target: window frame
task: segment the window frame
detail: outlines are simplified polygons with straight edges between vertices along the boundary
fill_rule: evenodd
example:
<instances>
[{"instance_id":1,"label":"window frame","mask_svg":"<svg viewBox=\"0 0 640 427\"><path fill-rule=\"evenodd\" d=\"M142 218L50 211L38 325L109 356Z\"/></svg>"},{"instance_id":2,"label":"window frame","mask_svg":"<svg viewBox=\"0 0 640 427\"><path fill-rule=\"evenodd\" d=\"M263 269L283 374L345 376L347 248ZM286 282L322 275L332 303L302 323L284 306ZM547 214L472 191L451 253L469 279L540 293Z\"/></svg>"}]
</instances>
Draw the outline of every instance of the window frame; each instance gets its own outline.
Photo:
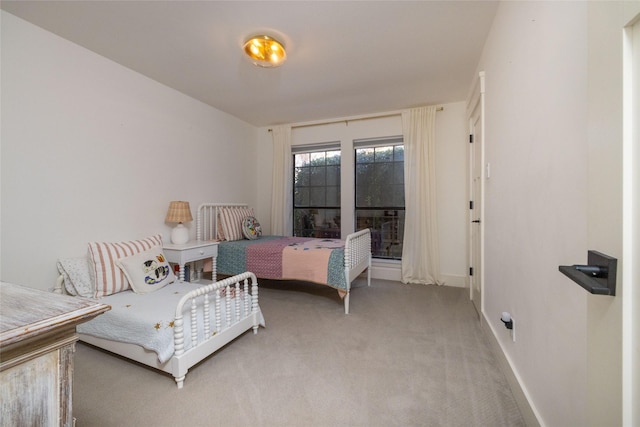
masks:
<instances>
[{"instance_id":1,"label":"window frame","mask_svg":"<svg viewBox=\"0 0 640 427\"><path fill-rule=\"evenodd\" d=\"M340 219L342 215L341 197L342 155L342 149L339 142L326 142L328 143L300 145L292 147L291 153L292 159L292 214L293 218L292 225L292 235L296 236L297 231L301 231L304 237L340 238ZM300 207L296 205L296 190L301 187L296 187L297 170L301 167L309 168L335 166L326 163L326 155L330 152L338 152L339 160L337 164L338 170L336 185L327 186L328 175L325 170L324 186L318 186L326 189L330 187L337 187L337 194L335 198L339 204L331 205L317 206L309 204L305 206ZM296 219L296 211L303 210L316 211L315 214L319 211L338 211L331 220L337 227L315 228L316 224L310 218L309 227L305 227L297 230L298 221ZM325 164L321 166L298 166L296 163L296 156L302 154L321 153L325 153ZM311 190L313 186L310 181L308 186ZM325 203L328 196L325 191ZM323 223L328 221L324 219Z\"/></svg>"},{"instance_id":2,"label":"window frame","mask_svg":"<svg viewBox=\"0 0 640 427\"><path fill-rule=\"evenodd\" d=\"M367 227L372 228L373 235L372 250L373 259L399 261L402 259L402 254L405 215L406 211L406 201L404 191L404 170L405 166L404 147L404 138L400 136L381 138L363 139L353 140L353 163L354 209L353 213L354 229L357 231ZM402 160L402 186L403 192L402 194L403 206L397 205L363 206L359 205L358 182L358 166L364 164L358 161L358 149L373 148L375 154L375 148L393 146L392 155L395 156L395 147L402 146L403 153ZM374 224L370 224L365 227L358 224L360 218L358 213L363 211L384 212L381 218L387 218L391 220L384 223L390 223L390 230L386 231L373 227ZM385 249L385 244L387 244L387 256L381 256L378 251ZM373 223L380 219L375 215L371 217ZM377 243L376 239L379 240L380 247L376 248ZM397 250L393 251L393 246L398 246ZM396 163L392 156L391 164ZM386 233L391 235L385 239ZM385 224L380 224L381 229ZM376 163L374 158L372 165ZM392 252L397 254L392 256Z\"/></svg>"}]
</instances>

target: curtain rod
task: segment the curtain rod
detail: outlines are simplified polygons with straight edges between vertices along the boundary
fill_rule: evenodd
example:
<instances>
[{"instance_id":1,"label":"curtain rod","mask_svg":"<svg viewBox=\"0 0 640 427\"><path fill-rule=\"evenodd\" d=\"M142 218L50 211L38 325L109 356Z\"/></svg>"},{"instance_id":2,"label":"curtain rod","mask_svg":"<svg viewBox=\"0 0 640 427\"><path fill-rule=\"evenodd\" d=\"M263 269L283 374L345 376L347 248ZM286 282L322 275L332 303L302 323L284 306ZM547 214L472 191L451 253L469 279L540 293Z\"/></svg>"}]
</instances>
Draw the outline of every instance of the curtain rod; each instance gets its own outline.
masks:
<instances>
[{"instance_id":1,"label":"curtain rod","mask_svg":"<svg viewBox=\"0 0 640 427\"><path fill-rule=\"evenodd\" d=\"M367 116L363 117L357 117L350 119L335 120L331 121L310 123L295 125L291 126L292 129L296 128L300 128L325 125L340 123L345 123L348 127L348 123L351 122L365 120L382 118L391 117L401 115L401 112L395 112L397 113L392 113L380 115ZM441 107L436 107L436 111L443 111L445 107L439 106ZM272 132L272 128L268 128L268 132Z\"/></svg>"}]
</instances>

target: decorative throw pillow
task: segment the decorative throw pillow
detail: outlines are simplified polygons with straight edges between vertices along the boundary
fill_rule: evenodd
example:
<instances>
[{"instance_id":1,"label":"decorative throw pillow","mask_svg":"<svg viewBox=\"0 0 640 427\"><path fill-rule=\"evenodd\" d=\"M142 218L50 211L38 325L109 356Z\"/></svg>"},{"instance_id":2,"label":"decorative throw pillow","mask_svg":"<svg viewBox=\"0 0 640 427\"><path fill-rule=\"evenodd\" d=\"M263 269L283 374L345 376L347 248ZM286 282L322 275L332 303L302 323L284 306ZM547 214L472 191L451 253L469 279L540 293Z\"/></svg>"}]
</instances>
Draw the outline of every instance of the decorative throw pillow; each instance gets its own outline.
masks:
<instances>
[{"instance_id":1,"label":"decorative throw pillow","mask_svg":"<svg viewBox=\"0 0 640 427\"><path fill-rule=\"evenodd\" d=\"M218 212L216 219L216 224L217 228L216 233L216 239L221 241L225 241L224 231L221 214Z\"/></svg>"},{"instance_id":2,"label":"decorative throw pillow","mask_svg":"<svg viewBox=\"0 0 640 427\"><path fill-rule=\"evenodd\" d=\"M249 216L254 216L253 208L243 207L228 207L220 209L220 215L223 227L225 240L230 241L242 240L244 237L242 231L242 220Z\"/></svg>"},{"instance_id":3,"label":"decorative throw pillow","mask_svg":"<svg viewBox=\"0 0 640 427\"><path fill-rule=\"evenodd\" d=\"M261 226L257 219L253 216L249 216L242 220L242 232L245 238L251 240L258 239L262 235L262 231Z\"/></svg>"},{"instance_id":4,"label":"decorative throw pillow","mask_svg":"<svg viewBox=\"0 0 640 427\"><path fill-rule=\"evenodd\" d=\"M92 298L95 294L95 290L90 279L88 260L86 256L83 257L58 259L57 264L58 271L63 275L65 288L68 294Z\"/></svg>"},{"instance_id":5,"label":"decorative throw pillow","mask_svg":"<svg viewBox=\"0 0 640 427\"><path fill-rule=\"evenodd\" d=\"M129 284L122 270L116 266L115 261L120 258L130 256L147 250L155 246L162 246L162 238L160 234L140 240L136 240L116 243L90 242L88 245L88 252L90 271L90 275L93 281L95 292L95 297L98 298L109 295L129 289Z\"/></svg>"},{"instance_id":6,"label":"decorative throw pillow","mask_svg":"<svg viewBox=\"0 0 640 427\"><path fill-rule=\"evenodd\" d=\"M171 267L163 254L161 246L155 246L150 249L130 256L117 259L116 264L125 274L133 291L139 294L146 294L160 289L166 285L175 281L175 276Z\"/></svg>"}]
</instances>

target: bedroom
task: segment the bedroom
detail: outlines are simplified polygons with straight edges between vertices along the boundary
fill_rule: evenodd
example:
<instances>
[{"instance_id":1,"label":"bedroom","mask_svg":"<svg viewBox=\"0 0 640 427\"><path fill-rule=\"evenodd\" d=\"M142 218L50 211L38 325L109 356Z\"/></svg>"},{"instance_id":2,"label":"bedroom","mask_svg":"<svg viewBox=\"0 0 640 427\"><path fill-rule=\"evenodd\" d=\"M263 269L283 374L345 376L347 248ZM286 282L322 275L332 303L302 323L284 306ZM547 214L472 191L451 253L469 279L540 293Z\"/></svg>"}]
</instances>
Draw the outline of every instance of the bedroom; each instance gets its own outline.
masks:
<instances>
[{"instance_id":1,"label":"bedroom","mask_svg":"<svg viewBox=\"0 0 640 427\"><path fill-rule=\"evenodd\" d=\"M493 172L489 183L487 220L497 224L487 242L485 315L542 424L619 425L632 394L622 392L622 345L618 341L623 319L621 304L588 298L557 272L557 265L581 262L591 246L622 258L620 230L598 225L602 197L617 199L621 185L616 175L596 170L594 157L616 156L599 150L598 140L620 141L621 64L620 31L638 12L636 3L576 3L561 5L543 2L499 5L479 66L487 72L487 112L487 148ZM2 11L2 280L44 289L52 285L57 257L82 254L87 240L127 239L170 229L163 223L168 201L185 199L195 204L206 200L251 202L264 217L269 213L270 166L259 159L270 157L268 126L253 126L229 114L219 111ZM455 211L456 199L466 204L466 147L450 145L441 154L453 159L450 170L465 174L462 182L454 181L452 192L459 195L445 212L455 224L466 219L466 209ZM438 129L450 129L446 137L456 140L467 135L464 96L438 113ZM443 273L466 277L465 240L448 249ZM496 316L508 309L521 318L518 341L512 344ZM584 184L588 178L615 192L588 190ZM563 188L576 188L569 201L562 191L548 192L559 181ZM603 387L611 400L604 406L593 405ZM247 148L238 141L249 141L258 155L247 163ZM382 123L384 133L397 134L397 124ZM531 260L541 261L544 271L537 276ZM606 68L597 61L602 57L611 58ZM454 224L450 231L455 239L461 239ZM464 88L465 96L472 84L470 80ZM527 162L517 161L525 153Z\"/></svg>"}]
</instances>

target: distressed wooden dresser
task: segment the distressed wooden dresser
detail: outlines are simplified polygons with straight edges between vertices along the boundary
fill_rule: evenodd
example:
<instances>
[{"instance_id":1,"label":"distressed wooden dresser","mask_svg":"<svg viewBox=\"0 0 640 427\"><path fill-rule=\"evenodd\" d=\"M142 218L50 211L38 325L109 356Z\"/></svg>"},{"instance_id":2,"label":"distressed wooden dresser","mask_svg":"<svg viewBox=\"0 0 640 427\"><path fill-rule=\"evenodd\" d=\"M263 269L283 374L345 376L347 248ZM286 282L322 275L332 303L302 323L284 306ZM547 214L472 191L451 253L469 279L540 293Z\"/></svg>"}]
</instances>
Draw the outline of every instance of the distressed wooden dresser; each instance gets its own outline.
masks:
<instances>
[{"instance_id":1,"label":"distressed wooden dresser","mask_svg":"<svg viewBox=\"0 0 640 427\"><path fill-rule=\"evenodd\" d=\"M73 356L77 339L76 325L92 318L110 309L110 306L88 299L59 295L39 290L7 283L0 283L0 426L72 426L74 422L72 412Z\"/></svg>"}]
</instances>

